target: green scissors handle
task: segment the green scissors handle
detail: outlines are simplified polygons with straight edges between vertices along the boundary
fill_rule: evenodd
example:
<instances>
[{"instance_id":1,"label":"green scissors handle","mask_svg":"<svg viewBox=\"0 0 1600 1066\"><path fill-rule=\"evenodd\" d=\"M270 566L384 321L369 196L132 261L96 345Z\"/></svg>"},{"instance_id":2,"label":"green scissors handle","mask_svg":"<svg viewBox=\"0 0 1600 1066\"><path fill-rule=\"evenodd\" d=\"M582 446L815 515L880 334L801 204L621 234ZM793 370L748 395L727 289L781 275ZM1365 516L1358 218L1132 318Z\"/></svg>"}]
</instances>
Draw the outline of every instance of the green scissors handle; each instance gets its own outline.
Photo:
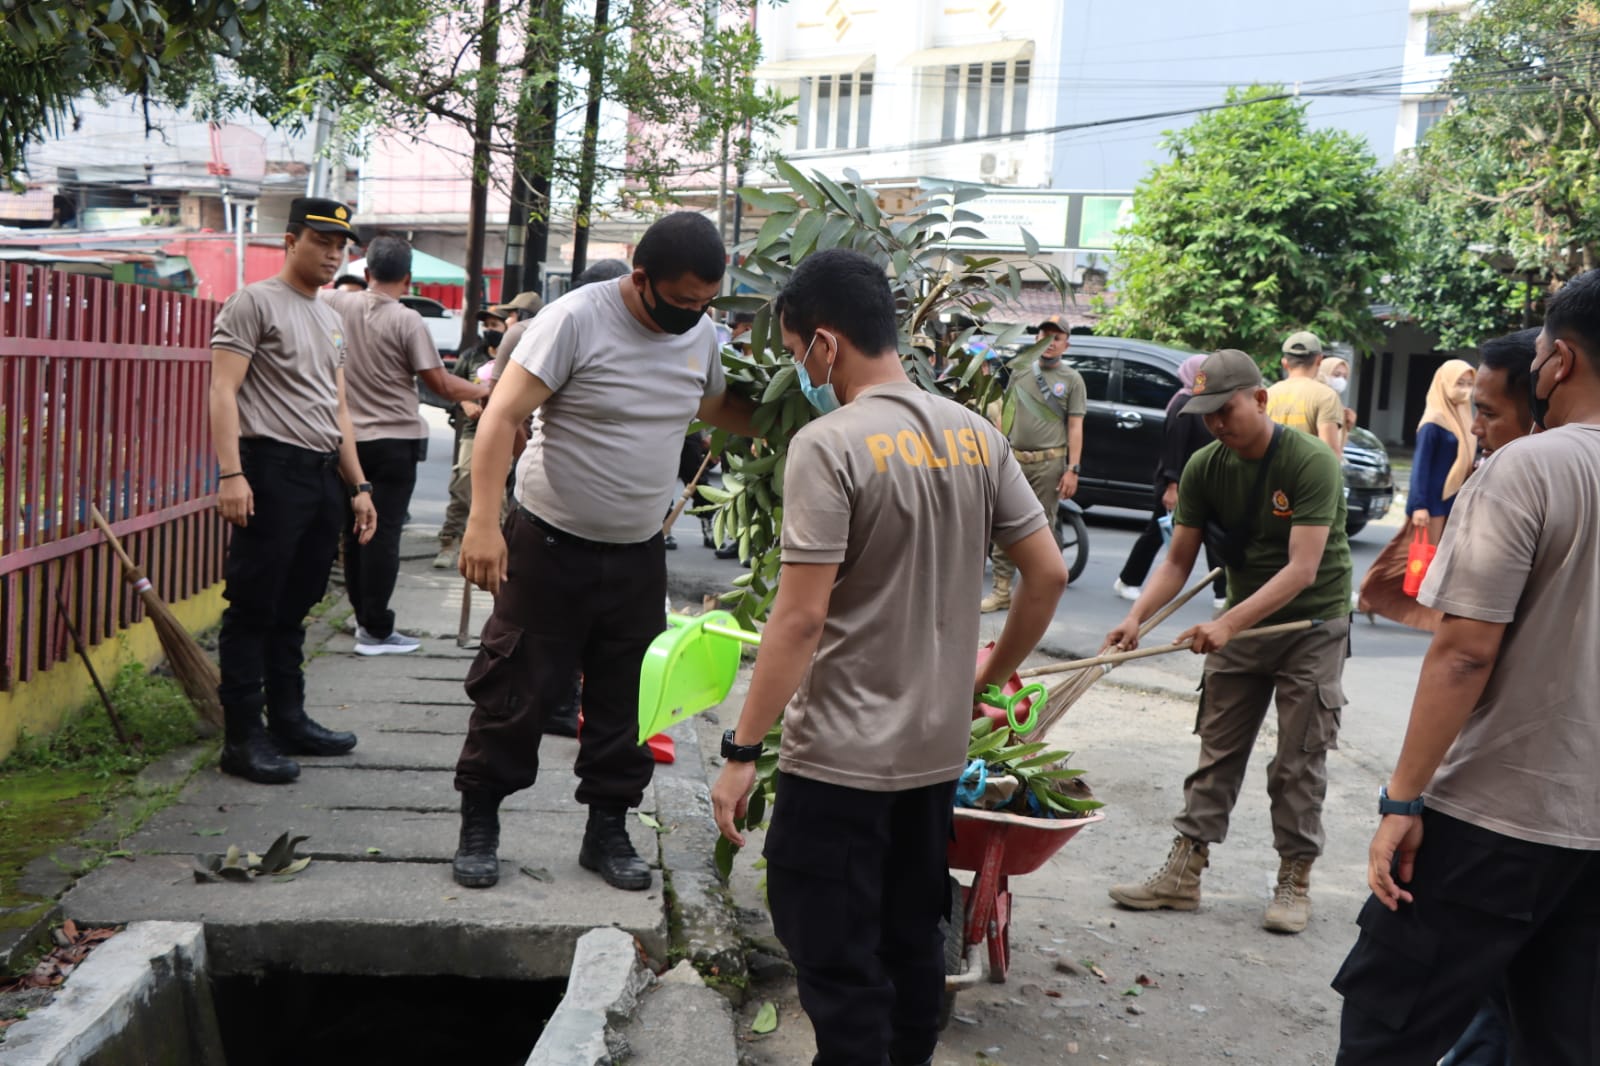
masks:
<instances>
[{"instance_id":1,"label":"green scissors handle","mask_svg":"<svg viewBox=\"0 0 1600 1066\"><path fill-rule=\"evenodd\" d=\"M1008 724L1018 735L1030 732L1038 722L1042 705L1048 697L1048 691L1042 683L1033 683L1008 696L1004 694L999 686L989 685L979 697L980 702L1006 711ZM1026 718L1018 720L1018 706L1028 703Z\"/></svg>"}]
</instances>

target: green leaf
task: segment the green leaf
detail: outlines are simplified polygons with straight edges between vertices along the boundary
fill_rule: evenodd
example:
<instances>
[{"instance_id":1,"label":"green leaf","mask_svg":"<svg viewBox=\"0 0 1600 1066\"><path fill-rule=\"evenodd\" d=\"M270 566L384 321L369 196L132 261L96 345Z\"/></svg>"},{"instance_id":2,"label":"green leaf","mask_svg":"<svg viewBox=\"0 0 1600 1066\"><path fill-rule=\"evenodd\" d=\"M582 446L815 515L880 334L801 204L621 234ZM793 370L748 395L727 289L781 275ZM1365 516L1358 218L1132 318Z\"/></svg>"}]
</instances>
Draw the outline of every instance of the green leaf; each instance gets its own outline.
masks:
<instances>
[{"instance_id":1,"label":"green leaf","mask_svg":"<svg viewBox=\"0 0 1600 1066\"><path fill-rule=\"evenodd\" d=\"M748 204L757 210L773 213L792 213L799 209L799 204L793 197L764 191L755 187L743 187L737 190L739 196Z\"/></svg>"},{"instance_id":2,"label":"green leaf","mask_svg":"<svg viewBox=\"0 0 1600 1066\"><path fill-rule=\"evenodd\" d=\"M370 846L365 849L366 855L377 856L383 854L382 850L374 846Z\"/></svg>"},{"instance_id":3,"label":"green leaf","mask_svg":"<svg viewBox=\"0 0 1600 1066\"><path fill-rule=\"evenodd\" d=\"M779 398L783 393L796 385L797 379L797 371L794 364L782 366L771 378L761 396L761 403L770 404Z\"/></svg>"},{"instance_id":4,"label":"green leaf","mask_svg":"<svg viewBox=\"0 0 1600 1066\"><path fill-rule=\"evenodd\" d=\"M719 835L714 846L714 862L719 875L725 883L731 875L733 861L738 850L736 846L724 836Z\"/></svg>"},{"instance_id":5,"label":"green leaf","mask_svg":"<svg viewBox=\"0 0 1600 1066\"><path fill-rule=\"evenodd\" d=\"M637 816L639 821L648 827L659 831L662 827L660 821L652 815L644 811L638 811Z\"/></svg>"},{"instance_id":6,"label":"green leaf","mask_svg":"<svg viewBox=\"0 0 1600 1066\"><path fill-rule=\"evenodd\" d=\"M763 225L757 236L756 245L758 249L768 248L781 238L787 230L794 217L792 213L778 213L770 216Z\"/></svg>"},{"instance_id":7,"label":"green leaf","mask_svg":"<svg viewBox=\"0 0 1600 1066\"><path fill-rule=\"evenodd\" d=\"M774 1032L778 1026L778 1015L776 1007L772 1002L768 1001L762 1003L750 1027L751 1031L758 1034L768 1034Z\"/></svg>"}]
</instances>

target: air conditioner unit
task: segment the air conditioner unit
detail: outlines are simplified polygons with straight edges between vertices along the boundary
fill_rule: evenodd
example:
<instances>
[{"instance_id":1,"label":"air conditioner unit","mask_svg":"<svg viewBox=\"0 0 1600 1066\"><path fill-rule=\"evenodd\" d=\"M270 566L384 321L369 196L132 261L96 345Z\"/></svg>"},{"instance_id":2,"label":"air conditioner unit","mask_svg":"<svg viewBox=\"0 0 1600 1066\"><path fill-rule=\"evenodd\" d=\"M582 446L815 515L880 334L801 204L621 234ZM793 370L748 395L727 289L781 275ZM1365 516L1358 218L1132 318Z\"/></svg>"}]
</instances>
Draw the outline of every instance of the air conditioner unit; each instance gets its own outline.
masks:
<instances>
[{"instance_id":1,"label":"air conditioner unit","mask_svg":"<svg viewBox=\"0 0 1600 1066\"><path fill-rule=\"evenodd\" d=\"M998 152L983 152L979 158L979 174L982 181L991 184L1014 184L1018 179L1021 161L1014 155Z\"/></svg>"}]
</instances>

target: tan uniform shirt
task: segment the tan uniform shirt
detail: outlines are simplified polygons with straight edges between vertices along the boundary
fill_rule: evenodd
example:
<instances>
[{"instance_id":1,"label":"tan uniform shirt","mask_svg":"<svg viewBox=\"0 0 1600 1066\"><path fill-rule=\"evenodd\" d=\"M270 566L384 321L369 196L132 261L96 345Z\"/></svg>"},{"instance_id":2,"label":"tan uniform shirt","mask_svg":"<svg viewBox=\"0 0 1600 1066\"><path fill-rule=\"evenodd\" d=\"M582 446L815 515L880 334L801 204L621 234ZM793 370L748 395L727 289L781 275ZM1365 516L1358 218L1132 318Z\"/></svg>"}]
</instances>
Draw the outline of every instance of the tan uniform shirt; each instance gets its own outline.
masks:
<instances>
[{"instance_id":1,"label":"tan uniform shirt","mask_svg":"<svg viewBox=\"0 0 1600 1066\"><path fill-rule=\"evenodd\" d=\"M870 791L904 790L955 779L964 769L970 723L984 561L989 540L1006 547L1045 525L1046 517L1000 432L976 414L908 383L872 387L841 409L806 425L791 442L786 466L782 544L783 563L839 564L818 651L785 715L779 768L810 779Z\"/></svg>"},{"instance_id":2,"label":"tan uniform shirt","mask_svg":"<svg viewBox=\"0 0 1600 1066\"><path fill-rule=\"evenodd\" d=\"M1600 525L1600 426L1573 425L1524 438L1496 451L1464 485L1417 599L1448 614L1508 625L1487 686L1424 794L1429 807L1488 830L1525 841L1571 849L1600 850L1600 660L1588 646L1600 626L1600 549L1595 538Z\"/></svg>"},{"instance_id":3,"label":"tan uniform shirt","mask_svg":"<svg viewBox=\"0 0 1600 1066\"><path fill-rule=\"evenodd\" d=\"M1344 421L1344 406L1339 396L1330 386L1311 378L1290 378L1273 384L1268 390L1267 415L1275 422L1317 437L1320 426L1333 425L1342 428Z\"/></svg>"},{"instance_id":4,"label":"tan uniform shirt","mask_svg":"<svg viewBox=\"0 0 1600 1066\"><path fill-rule=\"evenodd\" d=\"M1069 447L1066 417L1084 417L1086 410L1086 387L1081 375L1074 369L1062 362L1051 368L1038 367L1050 397L1048 401L1040 387L1033 363L1013 367L1008 392L1009 438L1015 448L1024 451L1039 451ZM1054 407L1059 407L1063 414L1057 414Z\"/></svg>"},{"instance_id":5,"label":"tan uniform shirt","mask_svg":"<svg viewBox=\"0 0 1600 1066\"><path fill-rule=\"evenodd\" d=\"M251 362L237 397L241 439L266 438L322 453L338 450L342 436L338 421L337 373L345 359L345 336L339 314L314 296L307 296L276 277L241 288L229 297L215 319L210 346L246 356Z\"/></svg>"},{"instance_id":6,"label":"tan uniform shirt","mask_svg":"<svg viewBox=\"0 0 1600 1066\"><path fill-rule=\"evenodd\" d=\"M415 375L422 371L443 367L442 360L419 314L392 297L369 289L360 292L324 291L319 295L342 316L348 348L345 367L347 405L358 441L427 438L428 424L421 418Z\"/></svg>"}]
</instances>

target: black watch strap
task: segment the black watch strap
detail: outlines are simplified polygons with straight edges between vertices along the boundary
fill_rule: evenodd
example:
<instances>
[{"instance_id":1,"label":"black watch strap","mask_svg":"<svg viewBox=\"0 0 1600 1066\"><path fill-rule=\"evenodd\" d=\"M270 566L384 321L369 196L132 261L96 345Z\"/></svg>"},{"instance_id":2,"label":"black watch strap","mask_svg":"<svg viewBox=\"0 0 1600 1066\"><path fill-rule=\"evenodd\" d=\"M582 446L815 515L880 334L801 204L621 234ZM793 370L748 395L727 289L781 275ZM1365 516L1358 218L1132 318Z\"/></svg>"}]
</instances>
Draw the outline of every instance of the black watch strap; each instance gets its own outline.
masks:
<instances>
[{"instance_id":1,"label":"black watch strap","mask_svg":"<svg viewBox=\"0 0 1600 1066\"><path fill-rule=\"evenodd\" d=\"M349 494L352 499L361 494L366 493L370 494L372 491L372 486L370 482L363 481L349 488Z\"/></svg>"},{"instance_id":2,"label":"black watch strap","mask_svg":"<svg viewBox=\"0 0 1600 1066\"><path fill-rule=\"evenodd\" d=\"M724 759L737 762L754 762L760 757L764 749L762 744L746 745L740 745L736 743L735 730L729 729L723 735L721 745L721 755Z\"/></svg>"}]
</instances>

